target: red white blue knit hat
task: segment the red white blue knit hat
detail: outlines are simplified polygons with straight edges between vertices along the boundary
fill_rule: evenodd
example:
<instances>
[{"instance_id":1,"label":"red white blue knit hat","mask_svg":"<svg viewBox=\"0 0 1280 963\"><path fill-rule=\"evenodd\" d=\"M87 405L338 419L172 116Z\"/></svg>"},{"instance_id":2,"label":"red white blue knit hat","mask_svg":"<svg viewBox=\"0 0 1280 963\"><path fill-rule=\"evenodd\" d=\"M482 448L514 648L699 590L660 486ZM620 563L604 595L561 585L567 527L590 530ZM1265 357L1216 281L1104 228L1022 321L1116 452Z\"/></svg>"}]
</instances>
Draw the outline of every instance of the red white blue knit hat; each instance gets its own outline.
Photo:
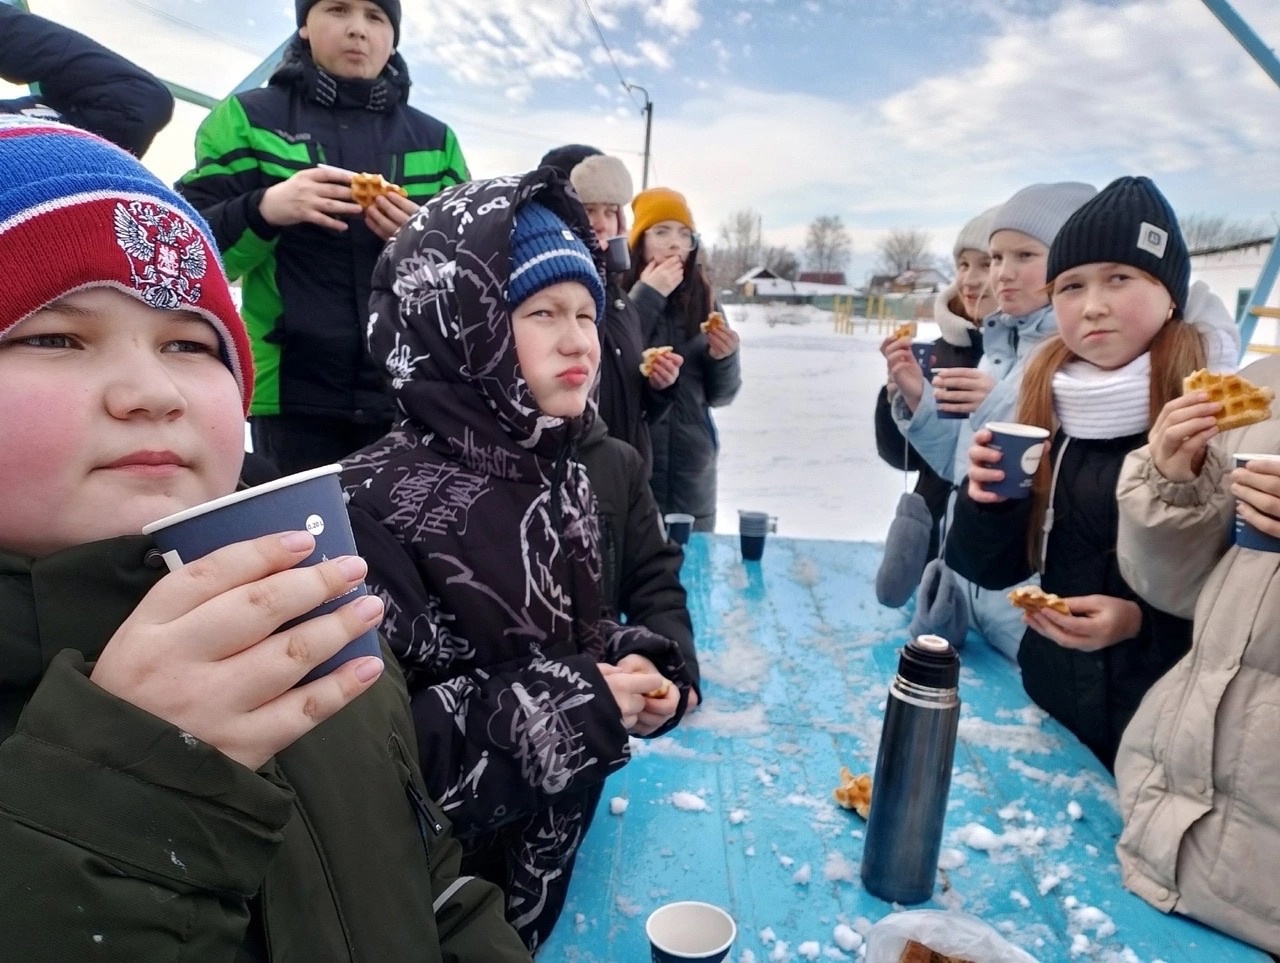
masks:
<instances>
[{"instance_id":1,"label":"red white blue knit hat","mask_svg":"<svg viewBox=\"0 0 1280 963\"><path fill-rule=\"evenodd\" d=\"M0 339L36 312L64 296L93 287L112 287L155 309L188 311L206 319L218 333L222 359L237 381L247 413L254 379L249 335L233 301L211 230L198 213L127 153L95 135L62 124L25 117L0 115L0 263L4 270L0 288Z\"/></svg>"}]
</instances>

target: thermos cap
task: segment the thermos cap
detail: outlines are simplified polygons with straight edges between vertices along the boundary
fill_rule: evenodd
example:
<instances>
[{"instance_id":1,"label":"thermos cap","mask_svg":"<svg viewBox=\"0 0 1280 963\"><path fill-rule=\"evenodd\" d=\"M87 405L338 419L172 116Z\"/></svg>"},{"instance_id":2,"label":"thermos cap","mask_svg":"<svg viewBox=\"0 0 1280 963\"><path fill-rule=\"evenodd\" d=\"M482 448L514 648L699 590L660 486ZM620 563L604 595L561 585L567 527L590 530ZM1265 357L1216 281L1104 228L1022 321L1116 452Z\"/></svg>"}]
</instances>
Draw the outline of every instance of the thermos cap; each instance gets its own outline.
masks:
<instances>
[{"instance_id":1,"label":"thermos cap","mask_svg":"<svg viewBox=\"0 0 1280 963\"><path fill-rule=\"evenodd\" d=\"M922 635L908 643L901 652L898 674L903 680L919 686L944 690L958 688L960 662L958 654L946 639L932 635Z\"/></svg>"}]
</instances>

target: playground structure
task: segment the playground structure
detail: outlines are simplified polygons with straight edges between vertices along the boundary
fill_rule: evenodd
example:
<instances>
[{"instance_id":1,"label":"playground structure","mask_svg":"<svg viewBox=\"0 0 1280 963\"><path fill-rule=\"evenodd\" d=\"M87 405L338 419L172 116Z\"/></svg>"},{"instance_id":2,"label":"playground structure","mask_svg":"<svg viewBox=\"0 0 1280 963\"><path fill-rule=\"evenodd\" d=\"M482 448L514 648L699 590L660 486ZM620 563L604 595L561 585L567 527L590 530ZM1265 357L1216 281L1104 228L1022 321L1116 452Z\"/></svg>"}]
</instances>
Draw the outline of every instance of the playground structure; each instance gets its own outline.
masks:
<instances>
[{"instance_id":1,"label":"playground structure","mask_svg":"<svg viewBox=\"0 0 1280 963\"><path fill-rule=\"evenodd\" d=\"M838 334L854 334L859 327L868 332L874 327L877 333L884 334L891 332L902 322L919 318L921 306L931 304L934 296L930 294L925 302L918 297L894 296L879 295L837 296L833 299L831 310L833 316L834 332Z\"/></svg>"}]
</instances>

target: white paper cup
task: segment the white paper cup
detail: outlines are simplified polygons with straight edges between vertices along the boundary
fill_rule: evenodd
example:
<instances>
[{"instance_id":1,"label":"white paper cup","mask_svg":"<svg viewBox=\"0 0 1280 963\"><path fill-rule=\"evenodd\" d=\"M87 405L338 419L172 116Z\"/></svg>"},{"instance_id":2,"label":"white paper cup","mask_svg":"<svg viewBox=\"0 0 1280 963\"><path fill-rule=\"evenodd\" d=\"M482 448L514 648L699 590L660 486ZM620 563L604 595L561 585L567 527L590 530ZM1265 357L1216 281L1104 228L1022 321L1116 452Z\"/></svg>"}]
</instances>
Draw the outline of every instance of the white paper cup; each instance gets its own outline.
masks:
<instances>
[{"instance_id":1,"label":"white paper cup","mask_svg":"<svg viewBox=\"0 0 1280 963\"><path fill-rule=\"evenodd\" d=\"M683 901L665 904L650 914L644 927L650 943L652 963L686 963L691 960L706 963L719 963L726 959L736 936L736 924L730 915L720 907L708 903L695 901Z\"/></svg>"}]
</instances>

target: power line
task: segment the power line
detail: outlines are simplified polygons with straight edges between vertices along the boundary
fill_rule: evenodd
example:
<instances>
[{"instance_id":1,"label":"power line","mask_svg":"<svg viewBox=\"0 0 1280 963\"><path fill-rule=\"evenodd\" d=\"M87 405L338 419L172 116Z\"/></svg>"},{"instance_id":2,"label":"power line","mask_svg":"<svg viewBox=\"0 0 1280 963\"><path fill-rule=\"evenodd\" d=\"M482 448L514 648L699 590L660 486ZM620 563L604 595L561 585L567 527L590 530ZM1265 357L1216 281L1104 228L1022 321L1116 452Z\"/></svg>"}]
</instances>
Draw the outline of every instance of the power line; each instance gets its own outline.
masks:
<instances>
[{"instance_id":1,"label":"power line","mask_svg":"<svg viewBox=\"0 0 1280 963\"><path fill-rule=\"evenodd\" d=\"M623 74L608 43L601 26L593 11L589 0L582 1L604 49L618 77L620 83L634 101L635 97L630 85Z\"/></svg>"}]
</instances>

